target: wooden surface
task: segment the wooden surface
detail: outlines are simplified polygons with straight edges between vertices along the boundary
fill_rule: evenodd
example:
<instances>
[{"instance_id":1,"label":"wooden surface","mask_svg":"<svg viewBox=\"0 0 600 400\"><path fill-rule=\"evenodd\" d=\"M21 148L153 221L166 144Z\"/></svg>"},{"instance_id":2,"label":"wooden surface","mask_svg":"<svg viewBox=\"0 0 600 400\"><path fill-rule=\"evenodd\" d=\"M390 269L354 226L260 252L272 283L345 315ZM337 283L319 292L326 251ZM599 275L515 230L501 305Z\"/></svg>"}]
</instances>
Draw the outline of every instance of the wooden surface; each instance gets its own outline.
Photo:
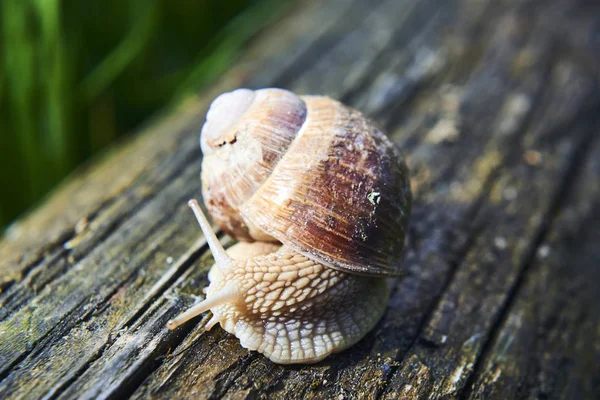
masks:
<instances>
[{"instance_id":1,"label":"wooden surface","mask_svg":"<svg viewBox=\"0 0 600 400\"><path fill-rule=\"evenodd\" d=\"M0 245L0 395L5 398L325 398L341 399L364 398L515 398L590 399L600 397L600 139L600 2L579 0L338 0L303 3L253 41L250 50L217 84L150 124L138 135L84 169L9 230ZM195 302L205 284L211 260L186 201L200 196L198 135L207 106L218 92L240 87L285 87L300 93L325 93L364 111L382 123L409 159L415 201L405 261L406 277L394 283L393 295L383 320L356 346L315 365L281 366L243 348L219 327L204 333L202 317L171 333L164 328L167 320Z\"/></svg>"}]
</instances>

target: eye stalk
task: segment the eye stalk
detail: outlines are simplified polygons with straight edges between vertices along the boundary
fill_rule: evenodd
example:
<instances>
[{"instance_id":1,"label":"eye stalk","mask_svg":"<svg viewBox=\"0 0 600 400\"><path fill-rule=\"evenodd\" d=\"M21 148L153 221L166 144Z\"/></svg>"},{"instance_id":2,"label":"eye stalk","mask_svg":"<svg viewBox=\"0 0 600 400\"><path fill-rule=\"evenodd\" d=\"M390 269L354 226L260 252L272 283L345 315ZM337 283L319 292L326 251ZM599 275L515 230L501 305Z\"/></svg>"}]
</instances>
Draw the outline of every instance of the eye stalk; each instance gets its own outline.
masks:
<instances>
[{"instance_id":1,"label":"eye stalk","mask_svg":"<svg viewBox=\"0 0 600 400\"><path fill-rule=\"evenodd\" d=\"M210 248L215 262L215 266L224 272L231 267L234 262L232 258L228 256L224 248L223 248L196 200L192 199L188 203L195 215ZM189 309L167 323L167 329L172 330L198 315L205 312L214 307L225 304L238 296L238 293L230 287L225 290L223 290Z\"/></svg>"}]
</instances>

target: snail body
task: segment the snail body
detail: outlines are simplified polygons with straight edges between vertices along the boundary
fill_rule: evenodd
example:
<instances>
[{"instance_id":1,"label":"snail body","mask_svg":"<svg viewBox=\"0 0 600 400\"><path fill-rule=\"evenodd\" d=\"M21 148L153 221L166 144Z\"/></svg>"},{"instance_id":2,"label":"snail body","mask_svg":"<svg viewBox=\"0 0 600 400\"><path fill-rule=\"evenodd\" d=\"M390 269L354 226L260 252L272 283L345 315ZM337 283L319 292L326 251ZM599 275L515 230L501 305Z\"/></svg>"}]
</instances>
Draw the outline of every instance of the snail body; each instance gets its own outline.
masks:
<instances>
[{"instance_id":1,"label":"snail body","mask_svg":"<svg viewBox=\"0 0 600 400\"><path fill-rule=\"evenodd\" d=\"M215 265L211 268L205 300L168 324L171 329L209 308L213 314L207 329L218 323L227 331L237 336L244 347L261 352L277 363L305 363L316 362L355 343L371 330L384 313L389 294L385 278L399 274L411 199L407 168L400 154L377 125L357 111L327 97L301 96L279 89L239 90L219 96L211 105L201 136L201 145L204 156L202 168L202 185L204 201L213 220L222 230L241 241L225 253L196 202L190 202L215 257Z\"/></svg>"}]
</instances>

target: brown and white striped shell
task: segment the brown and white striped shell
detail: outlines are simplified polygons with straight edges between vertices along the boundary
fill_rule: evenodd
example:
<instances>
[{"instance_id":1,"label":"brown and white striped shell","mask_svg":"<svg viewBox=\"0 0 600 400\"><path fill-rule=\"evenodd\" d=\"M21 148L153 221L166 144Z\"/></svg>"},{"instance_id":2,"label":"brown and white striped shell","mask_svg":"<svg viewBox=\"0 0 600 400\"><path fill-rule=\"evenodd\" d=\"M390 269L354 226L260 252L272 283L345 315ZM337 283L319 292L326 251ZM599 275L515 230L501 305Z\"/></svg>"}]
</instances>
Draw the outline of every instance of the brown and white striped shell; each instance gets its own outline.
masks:
<instances>
[{"instance_id":1,"label":"brown and white striped shell","mask_svg":"<svg viewBox=\"0 0 600 400\"><path fill-rule=\"evenodd\" d=\"M402 156L377 125L360 113L328 97L316 96L299 96L281 89L246 90L240 89L220 96L212 104L202 131L201 144L204 155L202 167L202 185L204 200L212 218L219 227L237 239L247 241L279 241L309 258L333 268L354 273L377 276L398 274L410 211L411 196L407 169Z\"/></svg>"}]
</instances>

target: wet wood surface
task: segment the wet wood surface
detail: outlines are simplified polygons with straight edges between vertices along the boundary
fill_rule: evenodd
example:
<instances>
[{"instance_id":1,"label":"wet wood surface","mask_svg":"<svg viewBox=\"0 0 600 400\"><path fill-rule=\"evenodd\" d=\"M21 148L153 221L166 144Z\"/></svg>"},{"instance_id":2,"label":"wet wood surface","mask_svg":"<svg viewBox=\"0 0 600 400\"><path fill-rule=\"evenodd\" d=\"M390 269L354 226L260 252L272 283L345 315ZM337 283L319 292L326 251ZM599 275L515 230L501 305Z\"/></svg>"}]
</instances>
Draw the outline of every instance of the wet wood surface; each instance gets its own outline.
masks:
<instances>
[{"instance_id":1,"label":"wet wood surface","mask_svg":"<svg viewBox=\"0 0 600 400\"><path fill-rule=\"evenodd\" d=\"M518 398L584 399L600 397L600 116L600 3L580 0L354 0L302 3L254 39L248 51L220 81L149 124L135 136L74 175L27 216L13 224L0 243L0 393L3 398L271 398L279 399ZM383 320L358 345L314 365L281 366L241 347L236 339L219 328L204 332L202 317L170 333L165 322L195 302L206 284L211 257L186 202L200 196L198 135L209 103L218 93L238 87L285 87L301 94L327 94L363 111L380 122L409 159L414 203L405 261L406 277L393 283L393 294Z\"/></svg>"}]
</instances>

